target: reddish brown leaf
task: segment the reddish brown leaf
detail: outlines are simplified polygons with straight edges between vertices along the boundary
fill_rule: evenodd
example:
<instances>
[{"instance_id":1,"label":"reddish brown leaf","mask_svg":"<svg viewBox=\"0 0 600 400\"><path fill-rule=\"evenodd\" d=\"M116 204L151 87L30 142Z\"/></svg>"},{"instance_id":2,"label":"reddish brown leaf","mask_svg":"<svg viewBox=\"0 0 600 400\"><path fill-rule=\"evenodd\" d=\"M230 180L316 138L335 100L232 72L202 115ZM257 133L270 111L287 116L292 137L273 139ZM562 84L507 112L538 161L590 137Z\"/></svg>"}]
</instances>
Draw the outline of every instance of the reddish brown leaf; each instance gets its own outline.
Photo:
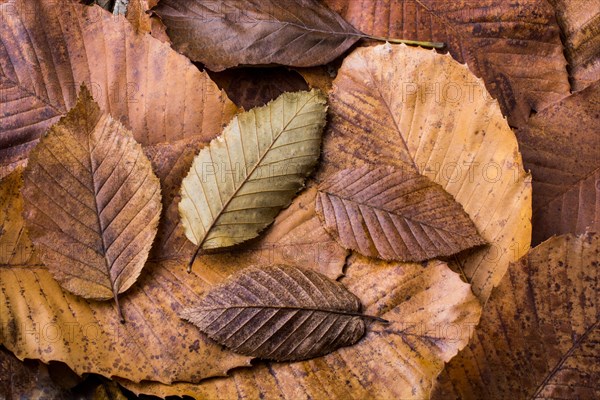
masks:
<instances>
[{"instance_id":1,"label":"reddish brown leaf","mask_svg":"<svg viewBox=\"0 0 600 400\"><path fill-rule=\"evenodd\" d=\"M203 62L210 70L217 71L240 65L261 65L278 64L303 67L325 64L341 55L359 39L364 36L338 15L314 0L250 0L242 2L235 0L229 0L216 2L211 0L162 0L154 10L160 17L167 27L167 32L173 43L174 48L195 61Z\"/></svg>"},{"instance_id":2,"label":"reddish brown leaf","mask_svg":"<svg viewBox=\"0 0 600 400\"><path fill-rule=\"evenodd\" d=\"M366 329L360 301L341 284L313 271L285 265L248 267L231 276L224 282L214 287L197 303L182 312L182 317L194 324L214 340L238 353L263 359L282 361L302 360L324 355L341 347L355 344L364 334Z\"/></svg>"},{"instance_id":3,"label":"reddish brown leaf","mask_svg":"<svg viewBox=\"0 0 600 400\"><path fill-rule=\"evenodd\" d=\"M531 170L533 177L533 244L538 244L552 236L567 233L581 234L589 229L600 231L600 135L598 130L600 126L600 81L567 98L532 117L525 127L517 131L518 137L526 168Z\"/></svg>"},{"instance_id":4,"label":"reddish brown leaf","mask_svg":"<svg viewBox=\"0 0 600 400\"><path fill-rule=\"evenodd\" d=\"M401 170L390 167L369 168L345 169L328 177L319 187L316 210L326 229L346 248L355 250L366 256L377 257L386 260L411 261L421 261L442 256L448 256L474 246L485 244L474 225L459 203L439 185L410 169Z\"/></svg>"},{"instance_id":5,"label":"reddish brown leaf","mask_svg":"<svg viewBox=\"0 0 600 400\"><path fill-rule=\"evenodd\" d=\"M136 34L130 23L122 16L114 16L97 6L89 7L70 0L58 3L50 0L11 0L1 5L0 45L0 176L6 175L17 164L22 164L40 136L75 104L78 87L85 82L102 108L133 131L135 139L145 145L191 137L202 137L206 142L218 134L235 111L235 107L216 86L205 73L201 73L184 57L171 50L168 46L146 35Z\"/></svg>"},{"instance_id":6,"label":"reddish brown leaf","mask_svg":"<svg viewBox=\"0 0 600 400\"><path fill-rule=\"evenodd\" d=\"M182 383L167 386L150 382L136 384L120 381L136 393L154 394L163 397L170 395L187 395L202 399L273 398L290 400L303 399L327 400L334 399L428 399L434 379L443 368L445 363L466 345L480 315L481 306L470 290L470 285L465 283L442 262L432 261L425 268L420 264L390 263L353 255L349 260L347 272L341 282L361 300L365 313L385 318L390 324L369 323L365 337L353 346L345 347L323 357L301 362L287 363L261 363L253 367L234 370L229 377L207 380L197 385Z\"/></svg>"},{"instance_id":7,"label":"reddish brown leaf","mask_svg":"<svg viewBox=\"0 0 600 400\"><path fill-rule=\"evenodd\" d=\"M499 102L511 125L519 126L527 120L532 109L539 111L569 94L569 85L559 30L552 7L544 0L510 0L506 1L488 0L477 1L467 0L456 1L440 0L320 0L337 12L358 29L371 35L445 42L451 55L461 63L466 63L475 75L483 78L489 91Z\"/></svg>"}]
</instances>

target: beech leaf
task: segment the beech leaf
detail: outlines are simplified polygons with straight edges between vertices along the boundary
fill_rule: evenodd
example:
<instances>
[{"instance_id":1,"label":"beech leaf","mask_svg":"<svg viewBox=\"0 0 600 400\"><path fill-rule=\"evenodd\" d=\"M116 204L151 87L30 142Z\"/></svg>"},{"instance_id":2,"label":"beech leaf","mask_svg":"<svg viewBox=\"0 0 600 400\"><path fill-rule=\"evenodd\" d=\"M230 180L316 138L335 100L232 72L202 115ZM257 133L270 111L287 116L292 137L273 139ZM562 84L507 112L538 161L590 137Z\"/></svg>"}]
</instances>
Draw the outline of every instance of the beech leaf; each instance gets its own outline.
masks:
<instances>
[{"instance_id":1,"label":"beech leaf","mask_svg":"<svg viewBox=\"0 0 600 400\"><path fill-rule=\"evenodd\" d=\"M161 0L153 10L157 13L167 27L167 33L172 41L174 48L195 61L203 62L210 70L217 71L240 65L257 65L280 64L295 66L310 66L324 64L338 57L361 38L361 34L337 14L313 0L288 0L283 3L279 0L244 1L230 0L217 2L208 0Z\"/></svg>"},{"instance_id":2,"label":"beech leaf","mask_svg":"<svg viewBox=\"0 0 600 400\"><path fill-rule=\"evenodd\" d=\"M474 225L459 203L439 185L410 169L401 170L390 167L371 168L365 166L355 169L346 169L333 174L320 184L316 210L325 227L344 247L357 251L366 256L376 257L387 260L410 261L421 261L441 256L448 256L474 246L485 244Z\"/></svg>"},{"instance_id":3,"label":"beech leaf","mask_svg":"<svg viewBox=\"0 0 600 400\"><path fill-rule=\"evenodd\" d=\"M596 82L583 90L568 97L530 118L527 124L516 132L518 137L526 168L531 170L533 178L533 233L532 244L536 245L553 236L569 233L581 234L589 230L600 231L600 144L598 107L600 103L600 82Z\"/></svg>"},{"instance_id":4,"label":"beech leaf","mask_svg":"<svg viewBox=\"0 0 600 400\"><path fill-rule=\"evenodd\" d=\"M326 64L340 56L360 39L369 37L356 29L337 14L315 0L228 0L216 2L212 0L161 0L157 7L153 9L167 26L167 33L172 41L174 48L194 61L203 62L210 70L219 71L240 65L261 65L278 64L299 67L306 67ZM442 43L417 42L397 40L403 42L443 47ZM381 41L385 38L373 38Z\"/></svg>"},{"instance_id":5,"label":"beech leaf","mask_svg":"<svg viewBox=\"0 0 600 400\"><path fill-rule=\"evenodd\" d=\"M103 114L84 85L77 103L40 141L31 154L24 178L25 218L31 240L39 250L43 262L61 285L73 293L86 298L102 300L112 298L118 303L117 295L129 289L137 279L145 263L156 232L161 210L160 184L141 148L129 131L107 114Z\"/></svg>"},{"instance_id":6,"label":"beech leaf","mask_svg":"<svg viewBox=\"0 0 600 400\"><path fill-rule=\"evenodd\" d=\"M469 345L451 360L438 380L431 399L444 400L452 398L469 399L596 399L600 393L600 310L598 283L600 276L600 237L594 233L575 236L570 234L551 238L535 248L517 263L513 264L484 308L481 320Z\"/></svg>"},{"instance_id":7,"label":"beech leaf","mask_svg":"<svg viewBox=\"0 0 600 400\"><path fill-rule=\"evenodd\" d=\"M438 184L461 205L488 246L481 246L459 254L451 262L451 268L461 272L472 285L474 291L484 302L505 273L509 263L528 251L531 238L531 178L525 173L516 137L501 112L498 103L489 96L482 81L470 72L467 66L460 64L447 55L438 55L434 51L400 45L385 44L356 50L345 59L337 75L329 98L331 120L323 140L323 158L317 179L322 180L342 169L386 165L393 166L406 173L417 173Z\"/></svg>"},{"instance_id":8,"label":"beech leaf","mask_svg":"<svg viewBox=\"0 0 600 400\"><path fill-rule=\"evenodd\" d=\"M569 85L559 28L555 18L555 12L546 0L477 0L370 0L366 1L348 0L320 0L325 4L342 15L348 22L365 33L388 37L409 37L446 43L448 52L459 62L467 64L472 73L483 79L491 95L498 100L503 112L513 126L521 126L528 118L532 110L540 111L569 94ZM431 81L430 91L443 90L443 86L436 87L436 81ZM582 10L586 6L573 6Z\"/></svg>"},{"instance_id":9,"label":"beech leaf","mask_svg":"<svg viewBox=\"0 0 600 400\"><path fill-rule=\"evenodd\" d=\"M229 369L248 364L249 359L226 351L192 325L180 319L178 313L191 301L195 301L210 286L206 283L212 276L224 273L230 265L216 264L214 270L204 266L200 275L186 273L184 264L171 259L147 264L137 283L121 297L120 302L127 324L120 324L114 302L86 300L63 289L40 261L29 238L22 215L23 199L19 190L22 184L20 167L0 182L0 249L0 302L0 343L21 359L39 359L45 363L63 361L78 374L95 373L109 378L119 376L133 381L152 380L168 383L175 381L197 381L204 378L223 374Z\"/></svg>"},{"instance_id":10,"label":"beech leaf","mask_svg":"<svg viewBox=\"0 0 600 400\"><path fill-rule=\"evenodd\" d=\"M236 116L226 128L222 136L214 140L198 154L182 184L179 209L187 238L197 246L196 256L201 249L210 249L231 246L255 237L270 224L281 209L289 204L293 197L304 184L304 180L316 164L320 154L321 135L325 122L327 108L324 95L318 89L310 92L287 93L263 107L254 109Z\"/></svg>"},{"instance_id":11,"label":"beech leaf","mask_svg":"<svg viewBox=\"0 0 600 400\"><path fill-rule=\"evenodd\" d=\"M238 353L250 356L280 361L301 360L324 355L340 347L354 344L364 335L366 327L363 318L371 318L360 313L361 305L359 299L338 283L316 272L289 266L277 265L268 267L253 267L247 268L232 276L225 282L211 289L196 307L183 311L182 317L193 323L214 340Z\"/></svg>"},{"instance_id":12,"label":"beech leaf","mask_svg":"<svg viewBox=\"0 0 600 400\"><path fill-rule=\"evenodd\" d=\"M98 6L85 6L74 0L57 1L49 0L11 0L0 4L0 55L0 177L6 176L16 165L24 165L28 154L42 134L76 104L78 89L82 83L86 84L101 108L133 132L135 139L145 146L165 142L173 142L185 138L198 137L208 142L218 134L236 111L236 107L217 87L205 72L200 72L188 59L174 51L169 46L147 35L137 34L125 17L113 15Z\"/></svg>"},{"instance_id":13,"label":"beech leaf","mask_svg":"<svg viewBox=\"0 0 600 400\"><path fill-rule=\"evenodd\" d=\"M365 313L385 318L389 323L372 323L363 338L352 346L345 347L321 357L305 361L278 363L273 362L257 363L251 368L238 368L227 377L205 380L198 384L178 383L169 386L151 382L132 383L119 380L123 385L137 393L153 394L162 397L173 395L182 396L186 395L201 399L223 398L308 399L322 400L341 399L427 399L436 377L452 357L467 344L480 315L481 307L468 284L462 281L459 275L451 271L445 263L434 260L425 265L382 261L357 255L349 257L346 274L340 282L361 300Z\"/></svg>"}]
</instances>

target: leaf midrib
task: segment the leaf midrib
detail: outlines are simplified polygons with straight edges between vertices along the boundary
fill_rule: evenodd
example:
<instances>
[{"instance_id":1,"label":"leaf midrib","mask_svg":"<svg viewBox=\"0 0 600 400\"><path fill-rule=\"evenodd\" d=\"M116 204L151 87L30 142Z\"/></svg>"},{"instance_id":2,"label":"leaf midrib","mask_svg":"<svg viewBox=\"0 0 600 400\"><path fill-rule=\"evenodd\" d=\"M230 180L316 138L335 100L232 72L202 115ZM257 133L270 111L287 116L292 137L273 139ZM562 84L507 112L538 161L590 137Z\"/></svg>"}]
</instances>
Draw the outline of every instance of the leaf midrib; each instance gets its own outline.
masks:
<instances>
[{"instance_id":1,"label":"leaf midrib","mask_svg":"<svg viewBox=\"0 0 600 400\"><path fill-rule=\"evenodd\" d=\"M233 305L218 307L201 307L195 310L206 312L213 311L218 311L232 309L269 309L282 310L295 311L316 312L320 312L359 317L366 317L366 315L357 311L345 311L345 310L314 307L290 306L278 306L254 304L248 304L246 305Z\"/></svg>"},{"instance_id":2,"label":"leaf midrib","mask_svg":"<svg viewBox=\"0 0 600 400\"><path fill-rule=\"evenodd\" d=\"M578 349L591 333L593 331L597 328L600 322L599 320L595 320L597 321L589 327L573 344L569 349L561 358L550 372L546 376L542 382L537 386L536 390L530 398L532 400L537 399L541 392L546 386L550 380L554 377L559 370L566 361L567 359L571 357L573 352Z\"/></svg>"},{"instance_id":3,"label":"leaf midrib","mask_svg":"<svg viewBox=\"0 0 600 400\"><path fill-rule=\"evenodd\" d=\"M87 150L90 164L90 173L92 186L94 189L94 193L93 193L95 213L100 233L99 231L102 243L102 252L105 262L107 277L116 302L118 291L115 287L115 283L112 279L111 274L112 268L112 264L108 258L107 251L107 247L105 239L105 228L100 217L100 212L97 199L98 193L98 189L96 183L94 169L94 161L92 155L91 136L100 122L103 119L101 115L91 128L89 125L87 133L86 131L88 148Z\"/></svg>"}]
</instances>

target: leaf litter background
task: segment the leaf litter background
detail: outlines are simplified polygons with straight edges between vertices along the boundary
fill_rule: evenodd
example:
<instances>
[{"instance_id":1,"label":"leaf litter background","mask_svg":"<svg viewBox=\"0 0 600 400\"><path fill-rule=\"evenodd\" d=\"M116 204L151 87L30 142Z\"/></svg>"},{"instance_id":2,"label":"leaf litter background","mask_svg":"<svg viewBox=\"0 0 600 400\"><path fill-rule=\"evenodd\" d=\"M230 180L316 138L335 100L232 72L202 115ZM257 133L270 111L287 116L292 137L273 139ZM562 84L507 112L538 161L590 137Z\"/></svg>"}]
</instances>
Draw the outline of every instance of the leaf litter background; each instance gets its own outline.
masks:
<instances>
[{"instance_id":1,"label":"leaf litter background","mask_svg":"<svg viewBox=\"0 0 600 400\"><path fill-rule=\"evenodd\" d=\"M2 191L1 342L20 358L63 361L80 374L90 372L113 378L136 393L231 398L247 396L393 398L427 398L440 371L432 398L574 397L592 398L600 396L598 362L598 239L595 233L600 225L598 109L599 13L587 1L465 2L425 1L323 1L353 26L366 34L447 42L449 54L469 70L424 50L380 46L356 51L344 60L329 99L332 109L324 143L324 159L316 178L259 240L229 254L205 255L198 259L191 276L185 273L185 261L195 250L182 234L177 209L179 187L199 147L220 133L239 107L260 106L284 91L306 90L307 84L328 88L339 65L277 72L288 77L261 82L255 69L206 74L169 48L164 26L143 12L157 2L130 1L126 18L67 2L60 8L50 1L2 3L2 107L10 103L10 112L2 115ZM128 323L120 325L112 303L89 302L63 291L41 263L22 226L19 169L40 136L74 105L79 83L87 81L99 106L124 124L144 147L162 187L163 215L149 261L137 283L120 300ZM493 246L469 251L446 261L431 261L423 273L422 265L382 262L347 253L322 227L314 206L318 183L350 160L354 164L375 159L367 152L351 151L362 136L349 134L345 117L363 131L383 119L387 142L380 150L399 148L394 138L406 134L400 157L389 157L398 168L416 167L416 172L440 184L460 202L479 228L477 214L460 195L465 183L450 182L434 167L435 151L453 146L421 146L429 141L393 119L398 106L410 108L397 113L423 121L425 133L442 138L458 130L447 116L466 114L475 133L477 122L470 107L486 115L488 138L515 137L504 125L500 108L518 138L525 170L531 171L533 185L533 246L546 241L518 263L513 263L528 251L531 188L523 171L507 184L524 194L499 196L498 205L479 214L482 234ZM334 279L345 273L342 282L360 298L367 312L383 315L393 322L388 326L372 326L359 344L317 359L290 364L265 363L231 372L232 378L211 378L197 385L182 383L170 386L140 381L194 382L249 363L250 359L224 350L177 316L180 310L231 273L247 265L279 262L313 268ZM447 102L412 106L395 100L389 83L432 79L470 77L470 68L496 100L461 108ZM471 327L474 335L468 347L450 360L469 340L469 334L433 338L406 328L434 322ZM521 164L516 142L507 141L505 150L493 148L490 158L508 157L499 164L512 174ZM385 104L367 118L355 111L375 101ZM64 328L58 341L51 333L55 326L76 327L69 336ZM73 383L79 380L63 371L57 381ZM394 56L413 67L395 69ZM233 103L210 79L229 91ZM15 381L9 380L7 393L15 393ZM475 135L467 131L461 140L472 141ZM502 199L519 200L507 208ZM441 126L427 117L438 114ZM454 161L466 155L457 148ZM42 363L33 374L45 374ZM26 12L28 4L41 12ZM491 191L503 183L488 184ZM357 100L343 93L357 93Z\"/></svg>"}]
</instances>

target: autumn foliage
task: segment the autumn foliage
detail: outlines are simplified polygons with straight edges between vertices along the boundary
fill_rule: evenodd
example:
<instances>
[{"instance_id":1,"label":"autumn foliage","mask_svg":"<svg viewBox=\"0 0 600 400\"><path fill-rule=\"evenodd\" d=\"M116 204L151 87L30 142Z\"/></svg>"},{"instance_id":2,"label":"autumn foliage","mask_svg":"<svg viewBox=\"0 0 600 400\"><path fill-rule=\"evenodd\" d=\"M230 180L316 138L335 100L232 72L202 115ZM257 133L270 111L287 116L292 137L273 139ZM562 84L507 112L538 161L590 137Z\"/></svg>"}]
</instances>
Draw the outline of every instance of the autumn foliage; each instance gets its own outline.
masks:
<instances>
[{"instance_id":1,"label":"autumn foliage","mask_svg":"<svg viewBox=\"0 0 600 400\"><path fill-rule=\"evenodd\" d=\"M184 396L200 399L280 398L285 399L592 399L600 397L599 257L600 253L600 9L586 0L468 1L424 0L120 0L106 1L0 0L0 398L122 398Z\"/></svg>"}]
</instances>

